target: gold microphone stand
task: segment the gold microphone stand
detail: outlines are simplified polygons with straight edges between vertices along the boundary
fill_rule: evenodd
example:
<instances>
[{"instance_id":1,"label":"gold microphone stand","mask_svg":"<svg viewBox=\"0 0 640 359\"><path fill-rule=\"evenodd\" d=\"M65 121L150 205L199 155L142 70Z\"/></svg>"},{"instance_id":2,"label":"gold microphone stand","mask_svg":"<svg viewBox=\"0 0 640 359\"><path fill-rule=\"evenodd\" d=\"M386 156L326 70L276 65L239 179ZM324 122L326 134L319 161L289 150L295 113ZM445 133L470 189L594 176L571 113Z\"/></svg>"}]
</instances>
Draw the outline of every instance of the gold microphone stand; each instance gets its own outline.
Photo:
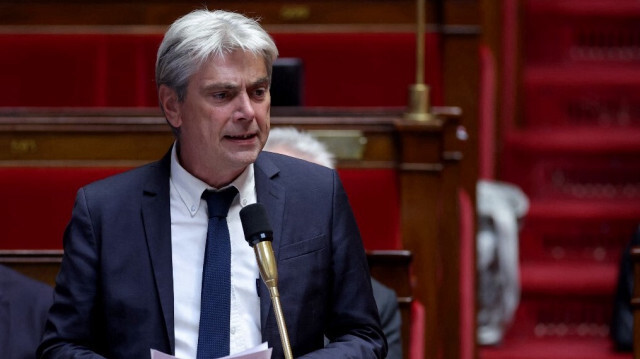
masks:
<instances>
[{"instance_id":1,"label":"gold microphone stand","mask_svg":"<svg viewBox=\"0 0 640 359\"><path fill-rule=\"evenodd\" d=\"M404 113L404 118L408 120L421 121L425 122L433 120L433 116L430 112L429 93L429 87L425 83L425 72L424 68L425 60L425 13L426 11L425 0L417 0L417 18L416 41L416 83L409 86L409 105L408 112Z\"/></svg>"},{"instance_id":2,"label":"gold microphone stand","mask_svg":"<svg viewBox=\"0 0 640 359\"><path fill-rule=\"evenodd\" d=\"M286 359L293 359L290 343L282 309L280 302L279 292L277 287L278 277L275 257L274 256L271 241L266 240L256 244L254 249L262 279L269 290L280 334L283 349Z\"/></svg>"}]
</instances>

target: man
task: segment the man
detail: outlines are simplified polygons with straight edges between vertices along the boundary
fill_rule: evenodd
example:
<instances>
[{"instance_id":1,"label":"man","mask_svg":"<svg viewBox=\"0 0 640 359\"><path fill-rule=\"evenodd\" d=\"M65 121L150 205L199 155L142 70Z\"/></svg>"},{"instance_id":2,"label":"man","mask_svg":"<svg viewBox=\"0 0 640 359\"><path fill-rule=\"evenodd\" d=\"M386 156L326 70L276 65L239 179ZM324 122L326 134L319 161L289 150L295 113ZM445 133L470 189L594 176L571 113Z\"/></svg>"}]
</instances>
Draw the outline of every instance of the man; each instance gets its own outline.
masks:
<instances>
[{"instance_id":1,"label":"man","mask_svg":"<svg viewBox=\"0 0 640 359\"><path fill-rule=\"evenodd\" d=\"M333 155L324 144L307 132L303 132L293 127L279 127L271 130L266 144L264 150L303 159L333 169L335 166L335 160ZM388 347L387 359L402 359L401 318L401 314L398 305L398 300L395 291L372 278L371 280L374 298L378 309L381 325L387 341Z\"/></svg>"},{"instance_id":2,"label":"man","mask_svg":"<svg viewBox=\"0 0 640 359\"><path fill-rule=\"evenodd\" d=\"M64 239L65 254L56 283L55 297L38 354L43 358L81 357L144 358L152 348L183 358L210 358L227 354L203 355L200 348L211 342L210 330L227 330L226 353L236 353L268 340L276 359L284 356L267 286L257 281L258 271L253 251L244 240L238 213L242 207L257 202L264 204L274 231L274 248L278 264L280 296L294 357L317 358L382 358L387 350L372 295L366 259L348 200L335 171L285 156L261 152L269 132L271 66L278 53L273 41L256 22L232 12L198 10L183 17L170 26L157 53L156 76L160 105L176 137L175 145L162 160L81 188ZM226 320L200 320L200 315L213 304L207 298L219 290L204 290L209 254L218 252L208 246L212 208L217 202L206 202L201 196L230 187L236 190L224 222L230 239L228 290ZM323 337L331 339L324 348Z\"/></svg>"},{"instance_id":3,"label":"man","mask_svg":"<svg viewBox=\"0 0 640 359\"><path fill-rule=\"evenodd\" d=\"M633 298L634 282L634 264L631 255L632 248L640 245L640 226L638 226L633 233L629 242L623 250L620 258L616 289L613 301L613 313L610 328L610 336L617 351L633 351L634 341L633 343L634 321L633 309L631 303Z\"/></svg>"},{"instance_id":4,"label":"man","mask_svg":"<svg viewBox=\"0 0 640 359\"><path fill-rule=\"evenodd\" d=\"M52 289L49 285L26 276L8 267L0 265L0 357L7 359L31 359L35 358L36 349L41 338L47 313L52 301Z\"/></svg>"}]
</instances>

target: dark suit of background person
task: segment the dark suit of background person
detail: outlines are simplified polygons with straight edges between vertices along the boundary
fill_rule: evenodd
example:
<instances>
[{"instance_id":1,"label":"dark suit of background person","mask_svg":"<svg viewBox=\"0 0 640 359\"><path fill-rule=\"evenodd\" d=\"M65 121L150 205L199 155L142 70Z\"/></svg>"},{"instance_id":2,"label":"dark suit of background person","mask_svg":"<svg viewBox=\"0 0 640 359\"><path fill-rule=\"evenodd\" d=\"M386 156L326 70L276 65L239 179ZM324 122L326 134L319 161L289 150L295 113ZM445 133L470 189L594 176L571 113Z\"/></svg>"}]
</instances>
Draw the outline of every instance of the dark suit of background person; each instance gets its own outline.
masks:
<instances>
[{"instance_id":1,"label":"dark suit of background person","mask_svg":"<svg viewBox=\"0 0 640 359\"><path fill-rule=\"evenodd\" d=\"M383 331L386 337L388 348L387 359L399 359L403 358L402 353L401 324L401 314L399 310L397 296L394 290L385 286L376 280L372 279L372 286L374 298L377 306Z\"/></svg>"},{"instance_id":2,"label":"dark suit of background person","mask_svg":"<svg viewBox=\"0 0 640 359\"><path fill-rule=\"evenodd\" d=\"M630 241L624 249L620 260L617 284L614 300L614 304L610 334L617 351L633 351L633 335L634 325L633 310L631 306L631 301L633 296L634 280L634 264L631 255L631 249L635 246L640 246L640 226L638 226Z\"/></svg>"},{"instance_id":3,"label":"dark suit of background person","mask_svg":"<svg viewBox=\"0 0 640 359\"><path fill-rule=\"evenodd\" d=\"M35 358L36 349L41 338L48 310L53 300L53 288L46 284L35 280L4 266L0 265L0 358L7 359L31 359Z\"/></svg>"}]
</instances>

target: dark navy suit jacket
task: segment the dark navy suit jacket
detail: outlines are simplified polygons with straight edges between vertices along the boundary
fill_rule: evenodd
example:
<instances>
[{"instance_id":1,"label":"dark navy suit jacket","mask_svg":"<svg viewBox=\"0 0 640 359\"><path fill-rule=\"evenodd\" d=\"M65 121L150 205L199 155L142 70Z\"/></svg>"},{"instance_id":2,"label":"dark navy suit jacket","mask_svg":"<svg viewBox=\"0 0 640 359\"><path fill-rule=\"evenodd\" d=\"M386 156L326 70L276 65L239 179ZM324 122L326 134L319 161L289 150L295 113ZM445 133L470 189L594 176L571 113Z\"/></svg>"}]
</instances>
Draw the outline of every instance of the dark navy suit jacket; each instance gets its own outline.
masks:
<instances>
[{"instance_id":1,"label":"dark navy suit jacket","mask_svg":"<svg viewBox=\"0 0 640 359\"><path fill-rule=\"evenodd\" d=\"M44 357L93 357L97 354L110 358L148 358L150 347L168 353L174 353L173 283L172 279L169 192L170 157L168 153L162 160L91 184L79 190L71 219L64 236L65 255L56 281L55 300L49 316L43 341L38 351ZM345 193L335 171L285 156L264 152L259 155L254 167L257 198L266 208L274 233L273 246L277 260L281 301L294 356L309 358L368 358L385 357L386 347L371 290L368 268L360 236ZM278 329L267 288L262 283L260 291L262 337L274 348L273 358L283 357ZM323 349L325 334L332 342Z\"/></svg>"},{"instance_id":2,"label":"dark navy suit jacket","mask_svg":"<svg viewBox=\"0 0 640 359\"><path fill-rule=\"evenodd\" d=\"M41 339L48 310L52 302L53 294L53 287L33 279L0 264L0 358L9 359L32 359L36 357L36 349Z\"/></svg>"}]
</instances>

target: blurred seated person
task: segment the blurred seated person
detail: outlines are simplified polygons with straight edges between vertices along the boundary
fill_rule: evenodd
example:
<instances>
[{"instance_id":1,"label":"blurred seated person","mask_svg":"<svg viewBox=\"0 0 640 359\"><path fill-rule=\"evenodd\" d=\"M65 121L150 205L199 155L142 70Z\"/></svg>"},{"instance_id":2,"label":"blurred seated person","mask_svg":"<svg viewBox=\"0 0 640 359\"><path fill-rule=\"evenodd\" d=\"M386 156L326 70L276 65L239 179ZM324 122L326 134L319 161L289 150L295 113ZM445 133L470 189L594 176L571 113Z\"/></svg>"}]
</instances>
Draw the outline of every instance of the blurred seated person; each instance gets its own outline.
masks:
<instances>
[{"instance_id":1,"label":"blurred seated person","mask_svg":"<svg viewBox=\"0 0 640 359\"><path fill-rule=\"evenodd\" d=\"M300 131L292 127L278 127L271 129L264 150L291 156L331 168L335 167L333 154L329 152L324 144L308 133ZM402 358L401 324L401 316L395 291L372 278L372 286L374 298L379 312L381 325L384 333L387 339L388 347L387 359L398 359Z\"/></svg>"},{"instance_id":2,"label":"blurred seated person","mask_svg":"<svg viewBox=\"0 0 640 359\"><path fill-rule=\"evenodd\" d=\"M519 249L519 240L520 222L526 216L529 206L529 201L525 193L518 187L510 183L488 180L478 180L477 185L477 204L478 226L476 242L476 264L478 276L477 297L477 342L481 345L497 345L501 343L508 328L512 322L520 300Z\"/></svg>"},{"instance_id":3,"label":"blurred seated person","mask_svg":"<svg viewBox=\"0 0 640 359\"><path fill-rule=\"evenodd\" d=\"M631 256L631 248L635 246L640 246L640 225L636 230L630 241L621 256L618 279L614 302L614 306L610 334L617 351L633 351L633 312L631 306L631 301L633 294L634 281L633 262Z\"/></svg>"},{"instance_id":4,"label":"blurred seated person","mask_svg":"<svg viewBox=\"0 0 640 359\"><path fill-rule=\"evenodd\" d=\"M0 358L7 359L35 359L36 351L42 335L48 310L53 300L53 287L33 279L5 266L0 265Z\"/></svg>"}]
</instances>

